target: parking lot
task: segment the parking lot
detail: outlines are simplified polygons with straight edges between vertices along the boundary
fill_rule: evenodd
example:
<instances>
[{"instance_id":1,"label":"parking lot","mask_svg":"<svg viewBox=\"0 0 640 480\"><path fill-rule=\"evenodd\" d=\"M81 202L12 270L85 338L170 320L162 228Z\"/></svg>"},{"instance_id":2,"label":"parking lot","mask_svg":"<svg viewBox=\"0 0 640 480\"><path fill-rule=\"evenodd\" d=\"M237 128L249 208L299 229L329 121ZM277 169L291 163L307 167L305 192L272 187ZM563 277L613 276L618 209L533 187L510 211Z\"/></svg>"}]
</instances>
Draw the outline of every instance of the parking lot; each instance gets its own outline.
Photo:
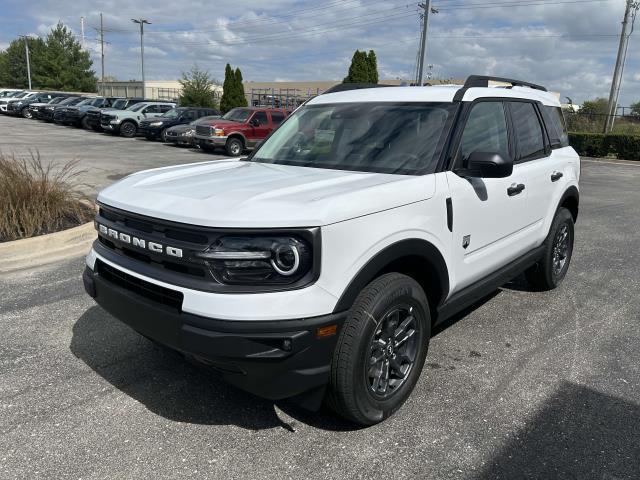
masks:
<instances>
[{"instance_id":1,"label":"parking lot","mask_svg":"<svg viewBox=\"0 0 640 480\"><path fill-rule=\"evenodd\" d=\"M640 251L640 166L586 160L582 165L581 206L572 265L563 286L551 292L531 292L519 278L438 329L432 340L424 372L408 402L393 418L371 428L356 429L327 410L312 414L284 402L275 404L254 397L218 381L215 375L159 348L109 316L84 293L81 280L82 258L0 276L0 478L326 478L428 478L447 479L580 478L617 479L638 478L640 467ZM92 193L128 173L145 168L212 159L216 156L138 139L125 139L37 122L0 116L1 150L20 154L32 149L53 160L79 159Z\"/></svg>"},{"instance_id":2,"label":"parking lot","mask_svg":"<svg viewBox=\"0 0 640 480\"><path fill-rule=\"evenodd\" d=\"M174 146L156 141L149 141L142 137L131 139L124 138L107 133L88 131L74 127L4 115L0 115L0 129L1 135L0 152L25 156L31 153L40 155L45 161L54 161L61 164L78 159L80 169L85 171L78 177L86 193L93 197L104 187L133 172L145 169L179 164L205 161L227 157L206 153L200 150Z\"/></svg>"}]
</instances>

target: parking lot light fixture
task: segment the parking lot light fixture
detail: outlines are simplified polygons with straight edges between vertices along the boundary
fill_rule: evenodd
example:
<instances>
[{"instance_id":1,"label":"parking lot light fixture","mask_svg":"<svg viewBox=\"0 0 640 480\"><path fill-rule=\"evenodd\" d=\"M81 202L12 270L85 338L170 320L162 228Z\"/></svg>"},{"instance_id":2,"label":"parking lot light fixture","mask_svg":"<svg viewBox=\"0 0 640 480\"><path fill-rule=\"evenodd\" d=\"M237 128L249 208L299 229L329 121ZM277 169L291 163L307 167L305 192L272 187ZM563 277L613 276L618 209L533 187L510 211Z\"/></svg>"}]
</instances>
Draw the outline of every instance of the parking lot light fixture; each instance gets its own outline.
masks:
<instances>
[{"instance_id":1,"label":"parking lot light fixture","mask_svg":"<svg viewBox=\"0 0 640 480\"><path fill-rule=\"evenodd\" d=\"M140 34L141 56L141 62L142 84L142 97L145 98L146 96L145 81L144 58L144 45L143 41L144 31L144 25L146 24L150 25L152 23L147 20L141 18L139 19L131 19L131 21L140 25Z\"/></svg>"}]
</instances>

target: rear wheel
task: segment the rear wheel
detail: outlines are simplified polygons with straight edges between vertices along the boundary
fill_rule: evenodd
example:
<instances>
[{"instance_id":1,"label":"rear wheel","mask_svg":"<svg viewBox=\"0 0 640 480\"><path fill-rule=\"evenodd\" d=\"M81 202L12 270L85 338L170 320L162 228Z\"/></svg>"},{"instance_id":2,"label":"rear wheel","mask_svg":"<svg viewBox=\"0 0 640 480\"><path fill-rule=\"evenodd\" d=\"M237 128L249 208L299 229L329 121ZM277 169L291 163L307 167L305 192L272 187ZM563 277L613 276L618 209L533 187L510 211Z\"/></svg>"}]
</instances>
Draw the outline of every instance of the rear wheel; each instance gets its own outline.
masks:
<instances>
[{"instance_id":1,"label":"rear wheel","mask_svg":"<svg viewBox=\"0 0 640 480\"><path fill-rule=\"evenodd\" d=\"M128 121L124 121L120 126L120 135L127 138L131 138L135 136L137 132L137 127L135 123Z\"/></svg>"},{"instance_id":2,"label":"rear wheel","mask_svg":"<svg viewBox=\"0 0 640 480\"><path fill-rule=\"evenodd\" d=\"M241 140L237 138L231 138L226 141L225 149L228 155L235 157L240 156L243 150L243 144Z\"/></svg>"},{"instance_id":3,"label":"rear wheel","mask_svg":"<svg viewBox=\"0 0 640 480\"><path fill-rule=\"evenodd\" d=\"M86 130L90 130L91 128L91 127L88 121L88 119L86 116L81 119L80 124L81 127Z\"/></svg>"},{"instance_id":4,"label":"rear wheel","mask_svg":"<svg viewBox=\"0 0 640 480\"><path fill-rule=\"evenodd\" d=\"M544 245L544 252L542 257L537 264L527 270L525 275L529 283L535 288L539 290L550 290L556 288L562 281L566 275L572 255L574 239L574 224L573 217L567 208L559 208L553 222L548 236Z\"/></svg>"},{"instance_id":5,"label":"rear wheel","mask_svg":"<svg viewBox=\"0 0 640 480\"><path fill-rule=\"evenodd\" d=\"M395 272L382 276L370 283L358 296L341 331L332 362L327 402L331 408L344 417L360 425L371 425L386 419L401 407L411 393L421 373L426 356L430 334L431 320L426 296L420 285L410 277Z\"/></svg>"}]
</instances>

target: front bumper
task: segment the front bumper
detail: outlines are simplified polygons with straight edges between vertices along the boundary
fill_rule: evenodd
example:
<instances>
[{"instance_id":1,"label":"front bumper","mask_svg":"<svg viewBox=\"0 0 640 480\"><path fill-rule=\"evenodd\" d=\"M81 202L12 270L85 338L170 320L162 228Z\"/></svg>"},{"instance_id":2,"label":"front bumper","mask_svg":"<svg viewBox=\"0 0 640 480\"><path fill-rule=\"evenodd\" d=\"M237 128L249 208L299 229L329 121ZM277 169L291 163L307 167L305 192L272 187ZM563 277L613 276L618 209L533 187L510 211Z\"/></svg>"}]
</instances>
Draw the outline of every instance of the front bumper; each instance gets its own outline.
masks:
<instances>
[{"instance_id":1,"label":"front bumper","mask_svg":"<svg viewBox=\"0 0 640 480\"><path fill-rule=\"evenodd\" d=\"M195 143L202 145L214 146L215 147L225 147L228 136L203 136L195 135Z\"/></svg>"},{"instance_id":2,"label":"front bumper","mask_svg":"<svg viewBox=\"0 0 640 480\"><path fill-rule=\"evenodd\" d=\"M160 134L163 128L162 126L158 127L146 125L143 124L139 126L138 131L142 136L151 137L159 137Z\"/></svg>"},{"instance_id":3,"label":"front bumper","mask_svg":"<svg viewBox=\"0 0 640 480\"><path fill-rule=\"evenodd\" d=\"M120 277L110 277L113 267L100 273L100 264L93 270L86 266L83 276L84 289L108 312L138 332L160 343L194 357L219 371L225 381L258 396L272 400L297 397L302 404L310 408L317 408L329 378L331 362L340 329L344 320L344 313L302 319L269 321L237 321L221 320L195 315L150 299L126 287L126 282L118 283ZM318 339L318 328L337 324L336 334Z\"/></svg>"}]
</instances>

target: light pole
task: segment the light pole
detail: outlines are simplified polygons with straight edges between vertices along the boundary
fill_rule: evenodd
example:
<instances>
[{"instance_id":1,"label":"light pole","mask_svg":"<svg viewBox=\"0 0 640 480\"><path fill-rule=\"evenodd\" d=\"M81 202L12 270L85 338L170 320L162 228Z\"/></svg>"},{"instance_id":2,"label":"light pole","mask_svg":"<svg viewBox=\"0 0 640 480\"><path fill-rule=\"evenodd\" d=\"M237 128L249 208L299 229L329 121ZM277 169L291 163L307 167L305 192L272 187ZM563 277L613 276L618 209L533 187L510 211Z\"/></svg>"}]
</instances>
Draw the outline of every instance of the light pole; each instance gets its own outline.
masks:
<instances>
[{"instance_id":1,"label":"light pole","mask_svg":"<svg viewBox=\"0 0 640 480\"><path fill-rule=\"evenodd\" d=\"M141 19L131 19L131 21L140 25L140 34L141 56L141 60L142 82L142 96L144 99L146 95L145 82L144 57L144 42L143 44L144 26L146 24L152 24L148 20L140 18Z\"/></svg>"},{"instance_id":2,"label":"light pole","mask_svg":"<svg viewBox=\"0 0 640 480\"><path fill-rule=\"evenodd\" d=\"M25 43L26 63L27 67L28 83L28 87L30 91L32 88L31 76L30 67L29 48L28 43L28 36L24 35L20 36L24 39Z\"/></svg>"}]
</instances>

